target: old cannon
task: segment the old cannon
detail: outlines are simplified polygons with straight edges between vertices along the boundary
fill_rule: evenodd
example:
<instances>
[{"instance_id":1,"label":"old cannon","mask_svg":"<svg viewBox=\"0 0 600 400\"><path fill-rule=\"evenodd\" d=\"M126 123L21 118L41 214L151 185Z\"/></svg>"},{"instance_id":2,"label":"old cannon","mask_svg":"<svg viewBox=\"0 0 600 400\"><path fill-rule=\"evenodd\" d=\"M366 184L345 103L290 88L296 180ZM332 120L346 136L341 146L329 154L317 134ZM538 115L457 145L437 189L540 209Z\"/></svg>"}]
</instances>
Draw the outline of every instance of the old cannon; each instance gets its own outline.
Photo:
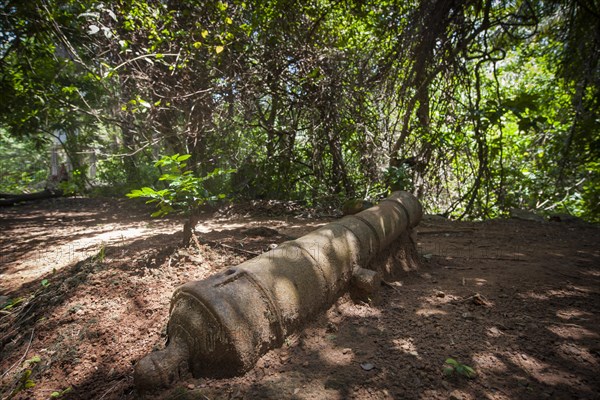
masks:
<instances>
[{"instance_id":1,"label":"old cannon","mask_svg":"<svg viewBox=\"0 0 600 400\"><path fill-rule=\"evenodd\" d=\"M284 343L286 336L300 329L316 315L331 306L341 295L350 290L360 293L367 293L380 284L381 272L369 264L401 236L407 237L413 227L419 223L422 215L421 205L414 196L406 192L394 192L391 196L372 207L359 213L330 223L298 239L286 242L274 249L234 267L229 268L204 280L186 283L177 289L172 297L168 330L168 343L164 350L151 353L139 361L134 370L134 382L138 390L145 391L167 386L189 372L195 377L228 377L241 374L252 368L260 356Z\"/></svg>"}]
</instances>

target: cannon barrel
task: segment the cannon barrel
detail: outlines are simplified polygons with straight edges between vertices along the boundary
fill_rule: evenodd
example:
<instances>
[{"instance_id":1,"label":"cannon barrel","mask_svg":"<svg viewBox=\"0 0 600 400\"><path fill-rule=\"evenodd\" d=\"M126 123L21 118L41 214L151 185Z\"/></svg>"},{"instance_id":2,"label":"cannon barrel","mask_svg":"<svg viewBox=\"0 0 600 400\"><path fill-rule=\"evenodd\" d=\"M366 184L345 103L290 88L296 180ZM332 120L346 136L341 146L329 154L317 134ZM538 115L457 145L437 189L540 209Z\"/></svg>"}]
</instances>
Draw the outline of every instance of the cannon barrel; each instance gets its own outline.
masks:
<instances>
[{"instance_id":1,"label":"cannon barrel","mask_svg":"<svg viewBox=\"0 0 600 400\"><path fill-rule=\"evenodd\" d=\"M252 368L261 355L282 345L286 336L298 330L316 315L331 306L350 286L353 275L368 265L375 255L385 249L404 232L418 224L422 215L421 205L412 194L400 191L394 193L374 207L330 223L298 239L286 242L274 249L234 267L229 268L206 279L187 283L176 289L172 298L168 328L168 341L166 349L149 354L137 363L134 373L134 383L141 392L167 386L189 371L196 377L228 377L240 374Z\"/></svg>"}]
</instances>

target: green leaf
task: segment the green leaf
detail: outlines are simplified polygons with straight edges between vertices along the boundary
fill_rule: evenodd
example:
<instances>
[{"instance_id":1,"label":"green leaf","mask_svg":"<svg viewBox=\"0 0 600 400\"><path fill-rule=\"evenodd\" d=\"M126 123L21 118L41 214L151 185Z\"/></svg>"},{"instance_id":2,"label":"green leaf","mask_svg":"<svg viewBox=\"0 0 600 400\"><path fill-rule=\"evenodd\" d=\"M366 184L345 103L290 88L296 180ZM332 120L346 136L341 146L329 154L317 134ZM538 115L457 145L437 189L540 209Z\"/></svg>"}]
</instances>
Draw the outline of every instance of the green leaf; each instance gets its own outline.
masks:
<instances>
[{"instance_id":1,"label":"green leaf","mask_svg":"<svg viewBox=\"0 0 600 400\"><path fill-rule=\"evenodd\" d=\"M216 46L215 49L216 54L221 54L219 53L223 52L224 48L224 46Z\"/></svg>"},{"instance_id":2,"label":"green leaf","mask_svg":"<svg viewBox=\"0 0 600 400\"><path fill-rule=\"evenodd\" d=\"M176 161L181 162L186 160L190 158L191 156L191 154L183 154L185 155L181 155L176 158Z\"/></svg>"},{"instance_id":3,"label":"green leaf","mask_svg":"<svg viewBox=\"0 0 600 400\"><path fill-rule=\"evenodd\" d=\"M475 375L476 377L476 371L472 368L468 366L464 365L463 364L464 370L464 375L465 375L470 378L473 378Z\"/></svg>"},{"instance_id":4,"label":"green leaf","mask_svg":"<svg viewBox=\"0 0 600 400\"><path fill-rule=\"evenodd\" d=\"M445 363L448 364L455 366L457 366L460 364L457 361L451 358L447 358L449 359L446 359Z\"/></svg>"},{"instance_id":5,"label":"green leaf","mask_svg":"<svg viewBox=\"0 0 600 400\"><path fill-rule=\"evenodd\" d=\"M177 180L179 176L174 174L164 174L158 179L161 181L173 181Z\"/></svg>"},{"instance_id":6,"label":"green leaf","mask_svg":"<svg viewBox=\"0 0 600 400\"><path fill-rule=\"evenodd\" d=\"M43 279L41 282L41 286L45 287L49 286L50 283L49 283L48 279Z\"/></svg>"},{"instance_id":7,"label":"green leaf","mask_svg":"<svg viewBox=\"0 0 600 400\"><path fill-rule=\"evenodd\" d=\"M155 194L156 192L153 188L147 187L143 187L141 190L142 194Z\"/></svg>"},{"instance_id":8,"label":"green leaf","mask_svg":"<svg viewBox=\"0 0 600 400\"><path fill-rule=\"evenodd\" d=\"M140 105L141 105L146 108L150 108L151 106L152 105L148 102L142 99L137 100L139 101Z\"/></svg>"},{"instance_id":9,"label":"green leaf","mask_svg":"<svg viewBox=\"0 0 600 400\"><path fill-rule=\"evenodd\" d=\"M41 358L37 355L25 361L31 364L32 363L37 363L41 362Z\"/></svg>"},{"instance_id":10,"label":"green leaf","mask_svg":"<svg viewBox=\"0 0 600 400\"><path fill-rule=\"evenodd\" d=\"M136 189L134 190L133 190L129 193L126 194L127 197L132 198L141 197L143 194L141 190Z\"/></svg>"}]
</instances>

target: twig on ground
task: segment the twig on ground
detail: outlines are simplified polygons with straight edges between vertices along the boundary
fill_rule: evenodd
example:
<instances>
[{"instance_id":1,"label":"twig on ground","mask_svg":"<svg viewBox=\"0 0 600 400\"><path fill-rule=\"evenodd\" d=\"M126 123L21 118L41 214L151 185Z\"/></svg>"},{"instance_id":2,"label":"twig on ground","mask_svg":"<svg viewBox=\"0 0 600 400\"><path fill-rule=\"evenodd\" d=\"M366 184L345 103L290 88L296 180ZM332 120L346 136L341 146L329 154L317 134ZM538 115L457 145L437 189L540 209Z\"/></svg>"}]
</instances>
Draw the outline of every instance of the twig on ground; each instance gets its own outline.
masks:
<instances>
[{"instance_id":1,"label":"twig on ground","mask_svg":"<svg viewBox=\"0 0 600 400\"><path fill-rule=\"evenodd\" d=\"M121 381L117 381L117 383L107 390L99 399L100 400L102 400L104 398L112 391L121 383Z\"/></svg>"},{"instance_id":2,"label":"twig on ground","mask_svg":"<svg viewBox=\"0 0 600 400\"><path fill-rule=\"evenodd\" d=\"M256 256L260 255L260 253L250 251L242 249L228 245L218 242L210 240L203 239L203 241L214 246L218 246L229 249L246 254Z\"/></svg>"},{"instance_id":3,"label":"twig on ground","mask_svg":"<svg viewBox=\"0 0 600 400\"><path fill-rule=\"evenodd\" d=\"M476 293L473 295L468 297L461 300L459 301L461 302L465 302L470 301L477 305L480 305L486 307L490 307L492 306L492 302L491 302L484 296L478 293Z\"/></svg>"},{"instance_id":4,"label":"twig on ground","mask_svg":"<svg viewBox=\"0 0 600 400\"><path fill-rule=\"evenodd\" d=\"M35 326L34 328L33 326L29 342L25 351L21 358L16 362L7 370L0 376L0 379L4 378L12 369L23 361L26 357L29 350L31 346L35 330Z\"/></svg>"},{"instance_id":5,"label":"twig on ground","mask_svg":"<svg viewBox=\"0 0 600 400\"><path fill-rule=\"evenodd\" d=\"M220 243L216 243L216 245L226 248L243 253L251 255L256 256L260 255L260 253L250 251L238 248L224 244Z\"/></svg>"}]
</instances>

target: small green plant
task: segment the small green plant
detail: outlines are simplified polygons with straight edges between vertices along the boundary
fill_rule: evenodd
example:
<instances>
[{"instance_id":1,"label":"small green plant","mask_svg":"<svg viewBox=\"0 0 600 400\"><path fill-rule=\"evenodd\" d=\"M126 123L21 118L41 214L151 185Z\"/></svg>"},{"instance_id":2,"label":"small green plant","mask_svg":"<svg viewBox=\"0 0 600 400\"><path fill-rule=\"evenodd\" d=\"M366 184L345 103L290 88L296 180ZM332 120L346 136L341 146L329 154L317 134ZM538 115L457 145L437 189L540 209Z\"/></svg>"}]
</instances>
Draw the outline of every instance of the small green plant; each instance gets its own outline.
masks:
<instances>
[{"instance_id":1,"label":"small green plant","mask_svg":"<svg viewBox=\"0 0 600 400\"><path fill-rule=\"evenodd\" d=\"M81 166L71 171L69 179L66 181L58 183L58 188L62 191L64 195L70 196L85 192L87 181L87 166Z\"/></svg>"},{"instance_id":2,"label":"small green plant","mask_svg":"<svg viewBox=\"0 0 600 400\"><path fill-rule=\"evenodd\" d=\"M185 212L189 216L189 220L184 227L184 245L188 244L193 229L197 222L197 216L198 208L203 204L225 198L225 194L212 194L205 188L204 181L234 172L234 170L228 170L216 169L202 177L195 176L193 172L187 168L186 161L192 156L188 154L181 155L177 154L170 156L164 156L156 162L154 166L163 168L167 171L158 179L167 183L167 188L160 190L148 187L133 190L125 196L132 198L148 198L147 203L156 203L157 210L150 216L157 217L162 217L177 211Z\"/></svg>"},{"instance_id":3,"label":"small green plant","mask_svg":"<svg viewBox=\"0 0 600 400\"><path fill-rule=\"evenodd\" d=\"M92 257L93 261L96 261L100 263L103 263L106 256L106 243L104 242L103 241L100 245L100 247L98 253Z\"/></svg>"},{"instance_id":4,"label":"small green plant","mask_svg":"<svg viewBox=\"0 0 600 400\"><path fill-rule=\"evenodd\" d=\"M401 164L399 167L391 166L385 171L385 176L388 183L392 191L399 190L412 190L413 186L410 168L407 164Z\"/></svg>"},{"instance_id":5,"label":"small green plant","mask_svg":"<svg viewBox=\"0 0 600 400\"><path fill-rule=\"evenodd\" d=\"M471 367L467 365L461 363L452 358L448 358L445 362L444 369L444 373L449 376L456 374L470 378L474 378L476 375L476 371Z\"/></svg>"},{"instance_id":6,"label":"small green plant","mask_svg":"<svg viewBox=\"0 0 600 400\"><path fill-rule=\"evenodd\" d=\"M51 393L50 397L53 399L59 399L61 398L72 391L72 387L70 386L60 391L55 391Z\"/></svg>"},{"instance_id":7,"label":"small green plant","mask_svg":"<svg viewBox=\"0 0 600 400\"><path fill-rule=\"evenodd\" d=\"M18 395L21 392L36 386L36 384L31 377L33 368L37 363L41 362L41 358L39 356L35 356L30 359L26 360L23 364L23 369L15 387L5 400L11 399Z\"/></svg>"},{"instance_id":8,"label":"small green plant","mask_svg":"<svg viewBox=\"0 0 600 400\"><path fill-rule=\"evenodd\" d=\"M2 305L2 310L8 311L15 307L16 306L24 302L26 299L22 297L17 297L19 298L10 299L9 298L3 306Z\"/></svg>"}]
</instances>

